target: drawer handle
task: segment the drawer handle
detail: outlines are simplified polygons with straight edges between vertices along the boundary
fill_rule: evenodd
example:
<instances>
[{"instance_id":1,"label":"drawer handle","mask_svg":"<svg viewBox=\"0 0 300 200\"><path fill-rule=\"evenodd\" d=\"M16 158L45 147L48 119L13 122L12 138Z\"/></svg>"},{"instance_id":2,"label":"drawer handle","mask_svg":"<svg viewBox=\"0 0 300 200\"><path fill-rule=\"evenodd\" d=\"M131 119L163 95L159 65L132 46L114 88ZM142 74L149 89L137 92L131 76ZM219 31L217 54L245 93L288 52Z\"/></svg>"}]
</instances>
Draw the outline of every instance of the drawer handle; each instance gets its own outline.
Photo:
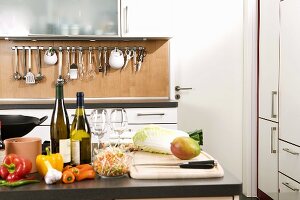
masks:
<instances>
[{"instance_id":1,"label":"drawer handle","mask_svg":"<svg viewBox=\"0 0 300 200\"><path fill-rule=\"evenodd\" d=\"M290 189L294 191L297 191L298 193L299 189L297 188L295 188L291 186L288 182L283 182L281 183Z\"/></svg>"},{"instance_id":2,"label":"drawer handle","mask_svg":"<svg viewBox=\"0 0 300 200\"><path fill-rule=\"evenodd\" d=\"M283 148L283 150L291 154L295 155L299 155L299 153L297 152L291 151L291 150L287 148Z\"/></svg>"},{"instance_id":3,"label":"drawer handle","mask_svg":"<svg viewBox=\"0 0 300 200\"><path fill-rule=\"evenodd\" d=\"M276 131L276 127L271 127L271 153L276 153L276 149L274 149L274 143L276 142L274 142Z\"/></svg>"},{"instance_id":4,"label":"drawer handle","mask_svg":"<svg viewBox=\"0 0 300 200\"><path fill-rule=\"evenodd\" d=\"M272 118L276 118L277 116L277 114L275 114L275 98L274 98L276 94L277 96L277 91L272 91L272 95L271 110L271 116Z\"/></svg>"},{"instance_id":5,"label":"drawer handle","mask_svg":"<svg viewBox=\"0 0 300 200\"><path fill-rule=\"evenodd\" d=\"M137 113L137 116L158 116L156 115L160 116L164 116L166 114L164 113Z\"/></svg>"}]
</instances>

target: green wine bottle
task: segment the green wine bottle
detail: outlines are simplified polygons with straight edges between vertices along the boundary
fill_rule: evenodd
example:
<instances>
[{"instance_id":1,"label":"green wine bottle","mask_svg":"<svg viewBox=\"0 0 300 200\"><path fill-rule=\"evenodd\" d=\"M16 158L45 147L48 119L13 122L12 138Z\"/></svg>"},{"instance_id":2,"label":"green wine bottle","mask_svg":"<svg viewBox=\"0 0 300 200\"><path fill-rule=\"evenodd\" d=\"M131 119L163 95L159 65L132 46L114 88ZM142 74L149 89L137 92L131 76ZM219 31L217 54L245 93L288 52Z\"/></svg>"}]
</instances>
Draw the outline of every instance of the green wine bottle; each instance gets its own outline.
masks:
<instances>
[{"instance_id":1,"label":"green wine bottle","mask_svg":"<svg viewBox=\"0 0 300 200\"><path fill-rule=\"evenodd\" d=\"M70 164L71 160L71 148L70 131L70 127L69 120L66 108L65 108L63 92L63 82L62 80L58 80L56 84L56 97L55 104L52 115L50 128L51 142L51 152L54 153L59 153L63 156L64 165Z\"/></svg>"},{"instance_id":2,"label":"green wine bottle","mask_svg":"<svg viewBox=\"0 0 300 200\"><path fill-rule=\"evenodd\" d=\"M71 126L71 150L72 164L79 165L77 164L82 164L91 163L91 132L89 124L85 113L84 104L84 93L82 92L77 92L77 108L75 112L75 116Z\"/></svg>"}]
</instances>

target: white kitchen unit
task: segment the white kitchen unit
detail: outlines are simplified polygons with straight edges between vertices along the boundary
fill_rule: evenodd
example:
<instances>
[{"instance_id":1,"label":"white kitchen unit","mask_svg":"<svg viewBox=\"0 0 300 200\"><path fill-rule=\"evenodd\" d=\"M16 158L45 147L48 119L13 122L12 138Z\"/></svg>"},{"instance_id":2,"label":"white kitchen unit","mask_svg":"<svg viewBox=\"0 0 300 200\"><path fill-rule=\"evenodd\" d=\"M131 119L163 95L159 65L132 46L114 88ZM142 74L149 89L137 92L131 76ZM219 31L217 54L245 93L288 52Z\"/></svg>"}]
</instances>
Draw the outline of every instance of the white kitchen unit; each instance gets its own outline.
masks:
<instances>
[{"instance_id":1,"label":"white kitchen unit","mask_svg":"<svg viewBox=\"0 0 300 200\"><path fill-rule=\"evenodd\" d=\"M66 0L62 1L58 0L45 0L41 1L23 0L12 0L10 1L1 1L0 4L1 9L0 14L2 21L0 25L0 36L3 37L47 37L45 38L53 37L54 39L58 37L64 37L65 39L75 37L82 37L119 37L120 11L120 0L90 0L78 1Z\"/></svg>"},{"instance_id":2,"label":"white kitchen unit","mask_svg":"<svg viewBox=\"0 0 300 200\"><path fill-rule=\"evenodd\" d=\"M166 128L173 129L177 129L177 108L176 107L172 108L125 108L127 113L128 119L128 131L122 134L121 138L124 138L124 142L128 142L135 133L138 130L149 124L154 124ZM17 115L25 115L40 118L44 116L48 116L48 119L39 126L36 127L24 137L41 137L43 141L50 140L50 126L52 113L52 109L13 109L11 110L0 110L0 114ZM75 109L68 109L67 111L69 116L69 119L70 125L74 119ZM89 116L93 109L86 109L87 118ZM110 133L110 138L117 138L117 135ZM96 141L96 137L93 137L92 141ZM110 107L107 112L110 113L111 109Z\"/></svg>"},{"instance_id":3,"label":"white kitchen unit","mask_svg":"<svg viewBox=\"0 0 300 200\"><path fill-rule=\"evenodd\" d=\"M121 37L158 37L167 38L172 36L172 1L170 0L121 0Z\"/></svg>"},{"instance_id":4,"label":"white kitchen unit","mask_svg":"<svg viewBox=\"0 0 300 200\"><path fill-rule=\"evenodd\" d=\"M299 146L300 144L299 124L300 118L300 81L299 77L300 71L300 58L299 54L300 48L300 27L299 23L300 13L300 1L296 0L285 0L280 3L281 9L281 24L280 59L281 61L280 66L280 99L279 97L280 105L280 139L287 141L291 143Z\"/></svg>"},{"instance_id":5,"label":"white kitchen unit","mask_svg":"<svg viewBox=\"0 0 300 200\"><path fill-rule=\"evenodd\" d=\"M294 194L289 198L290 200L293 199L299 199L300 197L299 189L300 191L300 186L299 182L297 182L284 175L280 173L279 176L279 185L280 193L286 194L287 193L296 193L296 195ZM295 196L298 196L298 198L295 198ZM284 196L283 194L282 196Z\"/></svg>"},{"instance_id":6,"label":"white kitchen unit","mask_svg":"<svg viewBox=\"0 0 300 200\"><path fill-rule=\"evenodd\" d=\"M270 198L279 193L278 192L278 126L280 126L278 109L279 81L279 29L280 25L279 20L279 0L260 0L260 18L259 41L259 101L258 146L258 197L261 199L265 199L267 194Z\"/></svg>"},{"instance_id":7,"label":"white kitchen unit","mask_svg":"<svg viewBox=\"0 0 300 200\"><path fill-rule=\"evenodd\" d=\"M259 137L258 146L259 150L258 161L259 165L258 166L258 188L266 194L269 195L278 192L278 124L276 123L261 119L259 119Z\"/></svg>"},{"instance_id":8,"label":"white kitchen unit","mask_svg":"<svg viewBox=\"0 0 300 200\"><path fill-rule=\"evenodd\" d=\"M300 183L300 175L299 171L300 167L300 147L283 141L279 141L279 171L284 174L290 177L296 181Z\"/></svg>"},{"instance_id":9,"label":"white kitchen unit","mask_svg":"<svg viewBox=\"0 0 300 200\"><path fill-rule=\"evenodd\" d=\"M260 7L261 10L260 15L260 31L259 54L259 113L259 117L277 122L278 122L278 90L279 68L279 1L275 0L260 0Z\"/></svg>"},{"instance_id":10,"label":"white kitchen unit","mask_svg":"<svg viewBox=\"0 0 300 200\"><path fill-rule=\"evenodd\" d=\"M298 194L289 198L290 200L299 199L300 197L299 193L300 173L299 169L300 165L300 136L299 132L300 108L300 82L299 78L300 70L300 58L299 54L300 48L300 27L299 23L300 13L300 1L296 0L286 0L280 2L280 55L279 102L279 122L280 120L279 129L279 163L280 181L279 183L280 193L287 194L285 193ZM284 199L280 194L279 200Z\"/></svg>"}]
</instances>

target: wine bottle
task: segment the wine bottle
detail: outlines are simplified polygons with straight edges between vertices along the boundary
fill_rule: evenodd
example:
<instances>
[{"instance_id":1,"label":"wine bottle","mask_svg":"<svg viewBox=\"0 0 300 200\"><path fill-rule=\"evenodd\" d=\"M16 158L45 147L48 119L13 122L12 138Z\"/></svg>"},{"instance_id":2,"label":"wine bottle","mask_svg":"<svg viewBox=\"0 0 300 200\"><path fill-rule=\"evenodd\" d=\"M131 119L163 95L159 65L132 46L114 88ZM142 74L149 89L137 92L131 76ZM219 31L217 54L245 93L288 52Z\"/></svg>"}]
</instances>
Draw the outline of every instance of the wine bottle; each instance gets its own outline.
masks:
<instances>
[{"instance_id":1,"label":"wine bottle","mask_svg":"<svg viewBox=\"0 0 300 200\"><path fill-rule=\"evenodd\" d=\"M75 112L75 116L71 126L71 144L72 164L80 164L91 163L91 132L89 124L85 113L84 104L84 93L82 92L77 92L77 108Z\"/></svg>"},{"instance_id":2,"label":"wine bottle","mask_svg":"<svg viewBox=\"0 0 300 200\"><path fill-rule=\"evenodd\" d=\"M71 160L71 148L70 131L70 127L69 120L66 108L65 108L63 92L63 81L59 78L56 84L56 95L55 104L52 115L50 128L51 140L51 152L54 153L59 153L63 156L64 165L70 164Z\"/></svg>"}]
</instances>

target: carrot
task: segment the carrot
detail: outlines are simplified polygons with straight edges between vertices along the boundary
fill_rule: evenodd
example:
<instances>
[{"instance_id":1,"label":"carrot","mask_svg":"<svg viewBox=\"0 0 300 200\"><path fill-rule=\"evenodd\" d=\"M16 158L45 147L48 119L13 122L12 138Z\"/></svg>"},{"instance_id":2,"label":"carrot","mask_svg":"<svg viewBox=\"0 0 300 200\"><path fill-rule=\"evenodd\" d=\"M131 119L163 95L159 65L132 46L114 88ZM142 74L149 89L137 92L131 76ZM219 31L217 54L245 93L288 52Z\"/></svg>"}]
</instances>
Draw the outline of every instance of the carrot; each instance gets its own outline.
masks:
<instances>
[{"instance_id":1,"label":"carrot","mask_svg":"<svg viewBox=\"0 0 300 200\"><path fill-rule=\"evenodd\" d=\"M63 183L68 183L66 184L73 183L75 180L75 176L71 171L67 170L65 171L64 171L62 175L62 179Z\"/></svg>"},{"instance_id":2,"label":"carrot","mask_svg":"<svg viewBox=\"0 0 300 200\"><path fill-rule=\"evenodd\" d=\"M90 170L80 171L79 175L77 177L76 175L76 180L79 181L86 179L94 179L96 175L96 172L92 169Z\"/></svg>"},{"instance_id":3,"label":"carrot","mask_svg":"<svg viewBox=\"0 0 300 200\"><path fill-rule=\"evenodd\" d=\"M91 170L94 168L89 164L80 164L82 165L78 165L75 167L81 171Z\"/></svg>"}]
</instances>

